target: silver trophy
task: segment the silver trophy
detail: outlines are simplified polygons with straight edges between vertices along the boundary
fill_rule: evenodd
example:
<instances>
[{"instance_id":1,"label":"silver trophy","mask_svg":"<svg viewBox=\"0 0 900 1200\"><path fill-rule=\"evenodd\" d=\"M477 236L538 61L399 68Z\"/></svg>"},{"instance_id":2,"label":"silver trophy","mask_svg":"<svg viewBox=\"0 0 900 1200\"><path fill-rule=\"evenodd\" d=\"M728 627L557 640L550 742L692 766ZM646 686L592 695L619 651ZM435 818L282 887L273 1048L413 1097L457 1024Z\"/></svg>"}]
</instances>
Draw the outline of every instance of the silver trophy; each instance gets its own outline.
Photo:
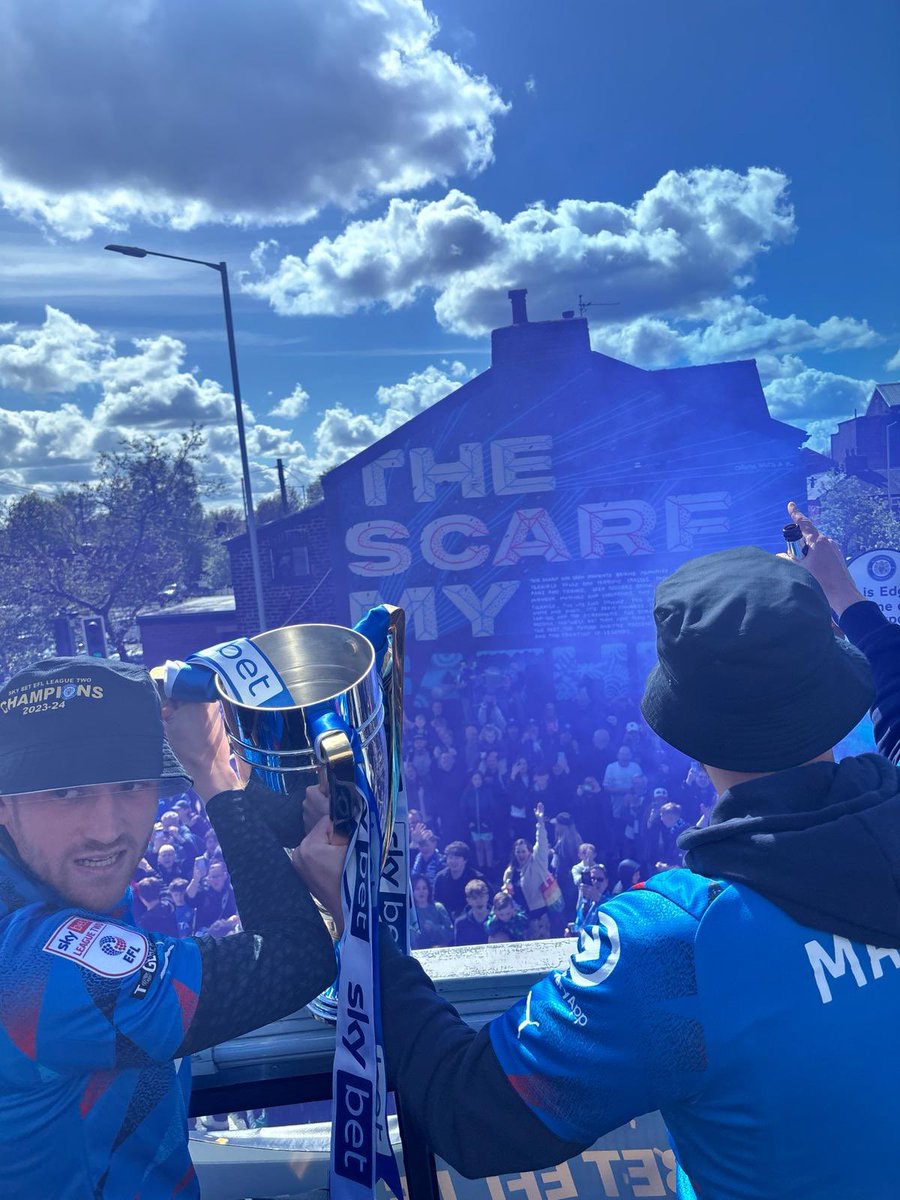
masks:
<instances>
[{"instance_id":1,"label":"silver trophy","mask_svg":"<svg viewBox=\"0 0 900 1200\"><path fill-rule=\"evenodd\" d=\"M405 617L401 609L386 606L389 616L386 644L380 654L364 635L347 627L322 624L293 625L266 632L249 639L269 660L291 695L292 705L281 708L255 707L232 698L217 675L216 684L234 757L251 766L271 790L303 799L306 787L319 783L322 768L327 773L331 813L336 828L350 834L362 802L357 789L355 754L345 731L331 727L329 716L336 715L359 735L362 765L377 806L381 825L383 861L390 845L396 801L401 783L402 690ZM334 1021L336 1000L329 990L309 1006L317 1016Z\"/></svg>"}]
</instances>

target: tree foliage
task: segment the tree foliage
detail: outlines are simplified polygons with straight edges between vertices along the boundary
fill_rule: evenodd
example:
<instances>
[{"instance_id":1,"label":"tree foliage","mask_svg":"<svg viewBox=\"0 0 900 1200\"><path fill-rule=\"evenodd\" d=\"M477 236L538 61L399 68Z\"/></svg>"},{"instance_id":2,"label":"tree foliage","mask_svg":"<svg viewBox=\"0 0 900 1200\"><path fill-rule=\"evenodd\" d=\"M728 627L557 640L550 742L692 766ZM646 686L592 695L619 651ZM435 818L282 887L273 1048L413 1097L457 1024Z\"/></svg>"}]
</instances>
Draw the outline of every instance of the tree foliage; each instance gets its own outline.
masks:
<instances>
[{"instance_id":1,"label":"tree foliage","mask_svg":"<svg viewBox=\"0 0 900 1200\"><path fill-rule=\"evenodd\" d=\"M873 487L856 476L835 471L820 482L821 492L815 506L814 518L819 529L838 543L847 557L854 557L873 549L900 549L900 521L897 514L900 509L900 496L894 497L894 512L890 513L886 492Z\"/></svg>"},{"instance_id":2,"label":"tree foliage","mask_svg":"<svg viewBox=\"0 0 900 1200\"><path fill-rule=\"evenodd\" d=\"M49 623L59 613L103 616L111 644L123 659L127 657L126 638L139 610L157 603L162 595L204 592L210 527L201 502L203 491L195 470L202 460L202 434L193 428L174 449L152 436L124 439L117 450L100 455L94 479L47 496L32 491L6 505L0 513L0 581L5 602L0 619L0 651L7 671L16 669L52 647Z\"/></svg>"}]
</instances>

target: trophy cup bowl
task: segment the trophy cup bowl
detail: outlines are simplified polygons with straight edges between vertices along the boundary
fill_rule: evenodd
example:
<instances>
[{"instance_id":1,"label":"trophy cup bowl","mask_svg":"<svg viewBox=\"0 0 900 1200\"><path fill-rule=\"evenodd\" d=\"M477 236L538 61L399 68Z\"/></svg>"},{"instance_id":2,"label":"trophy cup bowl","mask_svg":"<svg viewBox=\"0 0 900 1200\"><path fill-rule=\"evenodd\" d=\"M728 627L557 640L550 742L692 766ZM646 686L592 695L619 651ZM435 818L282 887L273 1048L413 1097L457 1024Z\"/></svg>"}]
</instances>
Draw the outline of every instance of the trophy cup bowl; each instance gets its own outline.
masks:
<instances>
[{"instance_id":1,"label":"trophy cup bowl","mask_svg":"<svg viewBox=\"0 0 900 1200\"><path fill-rule=\"evenodd\" d=\"M291 695L291 704L280 707L259 707L234 699L217 674L216 687L232 752L272 790L303 802L306 788L319 783L322 767L327 773L331 816L336 828L349 834L361 809L356 772L361 767L374 797L380 825L383 863L390 847L395 803L400 784L404 615L401 609L390 609L385 650L380 654L364 634L346 627L327 624L292 625L263 633L249 639L273 666ZM331 989L308 1006L316 1016L334 1021L337 1003ZM357 757L344 726L358 735Z\"/></svg>"}]
</instances>

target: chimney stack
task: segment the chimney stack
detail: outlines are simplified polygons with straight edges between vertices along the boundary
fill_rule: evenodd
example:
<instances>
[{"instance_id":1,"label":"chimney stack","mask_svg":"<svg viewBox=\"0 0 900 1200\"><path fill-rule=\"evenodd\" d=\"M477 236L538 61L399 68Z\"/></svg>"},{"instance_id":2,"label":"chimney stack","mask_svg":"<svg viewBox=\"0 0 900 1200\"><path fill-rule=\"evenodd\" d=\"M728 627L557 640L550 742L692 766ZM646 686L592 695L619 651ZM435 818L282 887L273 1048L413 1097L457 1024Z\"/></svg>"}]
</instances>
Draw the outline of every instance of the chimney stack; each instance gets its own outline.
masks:
<instances>
[{"instance_id":1,"label":"chimney stack","mask_svg":"<svg viewBox=\"0 0 900 1200\"><path fill-rule=\"evenodd\" d=\"M509 290L508 297L512 304L512 325L518 325L528 323L528 319L525 298L527 294L527 288Z\"/></svg>"}]
</instances>

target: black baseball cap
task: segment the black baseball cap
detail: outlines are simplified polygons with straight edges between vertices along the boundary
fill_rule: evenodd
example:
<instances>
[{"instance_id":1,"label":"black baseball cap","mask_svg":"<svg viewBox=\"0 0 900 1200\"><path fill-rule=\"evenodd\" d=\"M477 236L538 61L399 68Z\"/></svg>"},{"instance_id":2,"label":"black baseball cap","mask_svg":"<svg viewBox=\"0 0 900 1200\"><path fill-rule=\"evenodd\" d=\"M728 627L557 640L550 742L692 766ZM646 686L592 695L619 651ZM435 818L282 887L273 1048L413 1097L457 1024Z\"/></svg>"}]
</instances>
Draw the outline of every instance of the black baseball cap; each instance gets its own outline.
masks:
<instances>
[{"instance_id":1,"label":"black baseball cap","mask_svg":"<svg viewBox=\"0 0 900 1200\"><path fill-rule=\"evenodd\" d=\"M164 794L177 795L187 790L192 782L173 752L165 736L157 690L146 670L134 664L98 658L48 658L12 677L0 691L0 794L9 795L94 784L159 780Z\"/></svg>"}]
</instances>

